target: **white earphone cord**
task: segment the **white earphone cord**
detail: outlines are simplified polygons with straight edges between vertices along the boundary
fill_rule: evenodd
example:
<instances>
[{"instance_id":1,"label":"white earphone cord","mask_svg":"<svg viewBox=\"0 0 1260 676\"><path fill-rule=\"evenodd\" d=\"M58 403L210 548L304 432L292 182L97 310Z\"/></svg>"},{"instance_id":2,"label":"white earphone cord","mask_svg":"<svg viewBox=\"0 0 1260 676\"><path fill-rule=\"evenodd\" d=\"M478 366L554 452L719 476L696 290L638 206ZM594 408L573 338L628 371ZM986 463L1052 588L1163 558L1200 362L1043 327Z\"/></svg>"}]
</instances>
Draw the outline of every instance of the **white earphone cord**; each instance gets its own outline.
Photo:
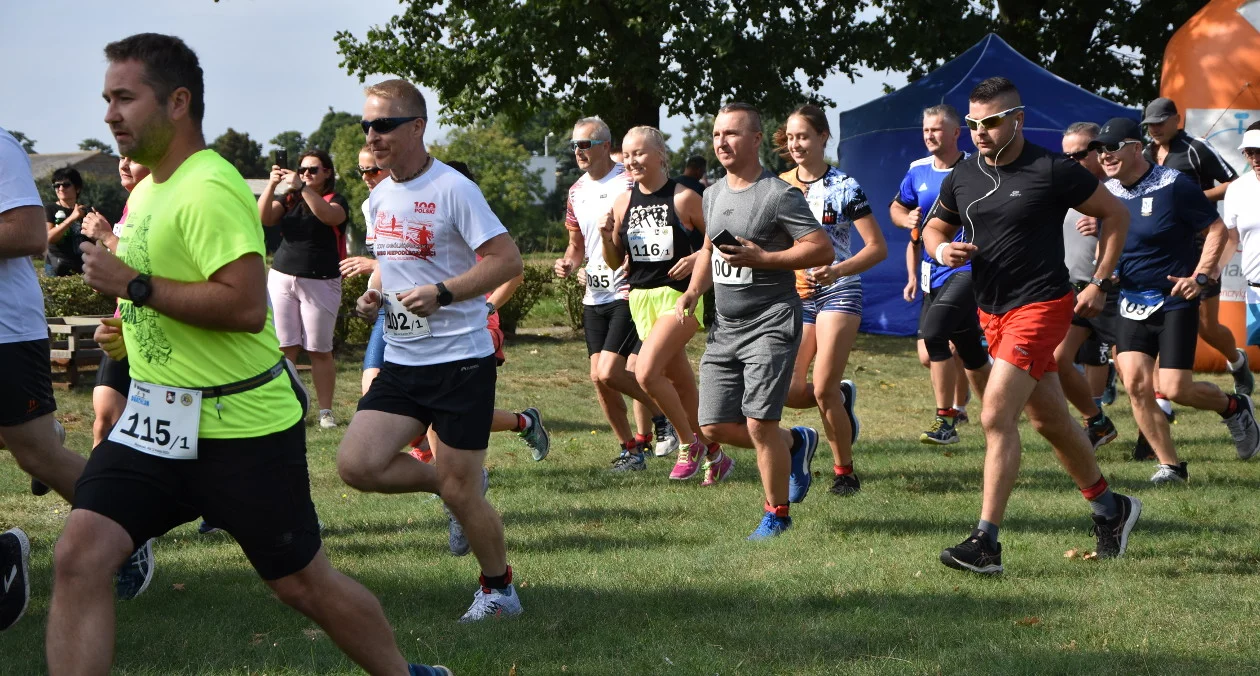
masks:
<instances>
[{"instance_id":1,"label":"white earphone cord","mask_svg":"<svg viewBox=\"0 0 1260 676\"><path fill-rule=\"evenodd\" d=\"M1011 137L1002 147L995 156L995 174L991 177L984 168L984 162L981 153L977 152L977 163L983 174L994 182L994 188L968 205L964 211L964 220L963 225L964 241L970 243L974 242L975 228L974 224L968 212L975 204L997 192L1000 188L1000 172L998 163L1000 156L1013 140L1018 131L1019 121L1015 119L1015 130ZM971 237L966 236L966 225L971 222Z\"/></svg>"}]
</instances>

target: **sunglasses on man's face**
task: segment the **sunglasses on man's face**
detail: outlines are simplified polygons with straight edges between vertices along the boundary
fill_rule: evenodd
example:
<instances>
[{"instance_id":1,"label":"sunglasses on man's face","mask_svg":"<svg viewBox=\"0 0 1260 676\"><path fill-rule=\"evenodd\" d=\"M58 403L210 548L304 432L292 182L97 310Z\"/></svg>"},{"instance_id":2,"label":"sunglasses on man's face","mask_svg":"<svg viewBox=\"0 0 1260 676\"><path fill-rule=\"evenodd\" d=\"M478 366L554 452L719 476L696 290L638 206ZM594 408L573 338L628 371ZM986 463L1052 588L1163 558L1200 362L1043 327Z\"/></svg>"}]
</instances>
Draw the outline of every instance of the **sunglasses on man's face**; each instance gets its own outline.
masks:
<instances>
[{"instance_id":1,"label":"sunglasses on man's face","mask_svg":"<svg viewBox=\"0 0 1260 676\"><path fill-rule=\"evenodd\" d=\"M419 116L410 116L408 117L389 117L379 118L372 120L361 120L360 124L365 135L371 130L375 130L379 134L387 134L403 124L419 119L424 119Z\"/></svg>"},{"instance_id":2,"label":"sunglasses on man's face","mask_svg":"<svg viewBox=\"0 0 1260 676\"><path fill-rule=\"evenodd\" d=\"M1064 155L1067 158L1077 162L1083 161L1094 149L1088 149L1070 153L1065 152Z\"/></svg>"},{"instance_id":3,"label":"sunglasses on man's face","mask_svg":"<svg viewBox=\"0 0 1260 676\"><path fill-rule=\"evenodd\" d=\"M1099 144L1098 148L1101 152L1112 153L1116 153L1128 145L1140 143L1135 140L1126 140L1115 143L1107 144Z\"/></svg>"},{"instance_id":4,"label":"sunglasses on man's face","mask_svg":"<svg viewBox=\"0 0 1260 676\"><path fill-rule=\"evenodd\" d=\"M583 139L581 140L573 140L570 145L573 150L588 150L594 146L606 143L604 140L592 139Z\"/></svg>"},{"instance_id":5,"label":"sunglasses on man's face","mask_svg":"<svg viewBox=\"0 0 1260 676\"><path fill-rule=\"evenodd\" d=\"M969 129L975 130L981 127L989 130L994 129L1001 125L1007 116L1015 112L1023 110L1024 106L1020 105L1006 110L983 118L977 119L973 118L969 115L964 118Z\"/></svg>"},{"instance_id":6,"label":"sunglasses on man's face","mask_svg":"<svg viewBox=\"0 0 1260 676\"><path fill-rule=\"evenodd\" d=\"M378 167L360 167L362 166L356 168L362 177L367 175L374 176L378 174L382 170Z\"/></svg>"},{"instance_id":7,"label":"sunglasses on man's face","mask_svg":"<svg viewBox=\"0 0 1260 676\"><path fill-rule=\"evenodd\" d=\"M74 186L73 184L68 182L58 182L53 184L54 189L68 189Z\"/></svg>"},{"instance_id":8,"label":"sunglasses on man's face","mask_svg":"<svg viewBox=\"0 0 1260 676\"><path fill-rule=\"evenodd\" d=\"M304 166L299 168L297 172L299 174L304 174L317 175L319 172L321 167L318 165L314 166Z\"/></svg>"}]
</instances>

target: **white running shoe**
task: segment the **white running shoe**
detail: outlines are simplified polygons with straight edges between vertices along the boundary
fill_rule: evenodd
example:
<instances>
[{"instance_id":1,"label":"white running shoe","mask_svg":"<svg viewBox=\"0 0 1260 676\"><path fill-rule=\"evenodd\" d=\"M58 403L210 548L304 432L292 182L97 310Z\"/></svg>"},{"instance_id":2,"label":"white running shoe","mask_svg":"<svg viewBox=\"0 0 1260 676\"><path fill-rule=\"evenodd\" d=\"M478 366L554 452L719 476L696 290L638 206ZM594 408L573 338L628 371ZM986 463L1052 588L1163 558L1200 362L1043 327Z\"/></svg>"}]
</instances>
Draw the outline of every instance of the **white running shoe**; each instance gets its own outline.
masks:
<instances>
[{"instance_id":1,"label":"white running shoe","mask_svg":"<svg viewBox=\"0 0 1260 676\"><path fill-rule=\"evenodd\" d=\"M509 585L505 590L495 590L484 587L479 587L475 594L473 603L463 616L459 619L459 623L470 623L490 619L502 619L519 615L524 611L513 585Z\"/></svg>"},{"instance_id":2,"label":"white running shoe","mask_svg":"<svg viewBox=\"0 0 1260 676\"><path fill-rule=\"evenodd\" d=\"M653 454L657 457L664 457L676 453L680 445L679 437L674 427L668 420L664 420L661 424L655 424L655 435L656 439Z\"/></svg>"},{"instance_id":3,"label":"white running shoe","mask_svg":"<svg viewBox=\"0 0 1260 676\"><path fill-rule=\"evenodd\" d=\"M319 426L323 429L333 429L337 427L337 424L330 409L321 409L319 419Z\"/></svg>"}]
</instances>

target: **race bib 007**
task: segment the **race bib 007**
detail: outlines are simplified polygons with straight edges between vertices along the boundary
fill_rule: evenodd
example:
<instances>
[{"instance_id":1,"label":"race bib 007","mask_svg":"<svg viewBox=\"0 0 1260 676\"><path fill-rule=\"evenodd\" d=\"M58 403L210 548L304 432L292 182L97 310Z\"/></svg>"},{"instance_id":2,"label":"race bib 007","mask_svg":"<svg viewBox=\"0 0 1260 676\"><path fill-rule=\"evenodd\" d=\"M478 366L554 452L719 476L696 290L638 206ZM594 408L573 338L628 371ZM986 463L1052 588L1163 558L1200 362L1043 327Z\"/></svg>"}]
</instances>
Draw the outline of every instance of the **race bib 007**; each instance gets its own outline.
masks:
<instances>
[{"instance_id":1,"label":"race bib 007","mask_svg":"<svg viewBox=\"0 0 1260 676\"><path fill-rule=\"evenodd\" d=\"M712 278L714 283L730 286L746 286L752 284L753 270L747 267L733 266L715 252L711 258Z\"/></svg>"}]
</instances>

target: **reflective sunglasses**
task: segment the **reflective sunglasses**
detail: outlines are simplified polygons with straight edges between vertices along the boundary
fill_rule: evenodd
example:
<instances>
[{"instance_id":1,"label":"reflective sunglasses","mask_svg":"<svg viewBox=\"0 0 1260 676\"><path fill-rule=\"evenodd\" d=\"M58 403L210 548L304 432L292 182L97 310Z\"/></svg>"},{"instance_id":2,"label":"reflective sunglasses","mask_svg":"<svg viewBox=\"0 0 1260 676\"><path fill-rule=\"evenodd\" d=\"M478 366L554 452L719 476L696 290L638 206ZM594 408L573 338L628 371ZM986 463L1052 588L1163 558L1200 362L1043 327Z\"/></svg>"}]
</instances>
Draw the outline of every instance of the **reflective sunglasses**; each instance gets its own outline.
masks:
<instances>
[{"instance_id":1,"label":"reflective sunglasses","mask_svg":"<svg viewBox=\"0 0 1260 676\"><path fill-rule=\"evenodd\" d=\"M1125 140L1117 143L1107 144L1099 144L1098 148L1100 152L1112 153L1116 153L1128 145L1140 143L1139 141L1133 140Z\"/></svg>"},{"instance_id":2,"label":"reflective sunglasses","mask_svg":"<svg viewBox=\"0 0 1260 676\"><path fill-rule=\"evenodd\" d=\"M356 167L360 175L370 175L374 176L378 174L382 170L378 167L360 167Z\"/></svg>"},{"instance_id":3,"label":"reflective sunglasses","mask_svg":"<svg viewBox=\"0 0 1260 676\"><path fill-rule=\"evenodd\" d=\"M420 116L411 116L407 117L390 117L378 118L374 120L361 120L360 124L365 135L371 130L375 130L379 134L385 134L392 131L401 125L419 119L425 119Z\"/></svg>"},{"instance_id":4,"label":"reflective sunglasses","mask_svg":"<svg viewBox=\"0 0 1260 676\"><path fill-rule=\"evenodd\" d=\"M573 150L589 150L591 147L605 143L607 141L594 139L583 139L581 140L573 140L570 145Z\"/></svg>"},{"instance_id":5,"label":"reflective sunglasses","mask_svg":"<svg viewBox=\"0 0 1260 676\"><path fill-rule=\"evenodd\" d=\"M1063 153L1064 157L1079 162L1083 161L1094 149L1090 148L1088 149L1070 153Z\"/></svg>"},{"instance_id":6,"label":"reflective sunglasses","mask_svg":"<svg viewBox=\"0 0 1260 676\"><path fill-rule=\"evenodd\" d=\"M74 186L69 182L57 182L53 184L54 189L68 189Z\"/></svg>"},{"instance_id":7,"label":"reflective sunglasses","mask_svg":"<svg viewBox=\"0 0 1260 676\"><path fill-rule=\"evenodd\" d=\"M321 166L317 165L315 166L304 166L299 168L296 173L300 175L307 174L316 175L320 172Z\"/></svg>"},{"instance_id":8,"label":"reflective sunglasses","mask_svg":"<svg viewBox=\"0 0 1260 676\"><path fill-rule=\"evenodd\" d=\"M1024 106L1020 105L1009 109L977 120L968 115L964 118L968 129L975 130L982 126L986 129L994 129L1001 125L1005 117L1017 111L1023 110Z\"/></svg>"}]
</instances>

